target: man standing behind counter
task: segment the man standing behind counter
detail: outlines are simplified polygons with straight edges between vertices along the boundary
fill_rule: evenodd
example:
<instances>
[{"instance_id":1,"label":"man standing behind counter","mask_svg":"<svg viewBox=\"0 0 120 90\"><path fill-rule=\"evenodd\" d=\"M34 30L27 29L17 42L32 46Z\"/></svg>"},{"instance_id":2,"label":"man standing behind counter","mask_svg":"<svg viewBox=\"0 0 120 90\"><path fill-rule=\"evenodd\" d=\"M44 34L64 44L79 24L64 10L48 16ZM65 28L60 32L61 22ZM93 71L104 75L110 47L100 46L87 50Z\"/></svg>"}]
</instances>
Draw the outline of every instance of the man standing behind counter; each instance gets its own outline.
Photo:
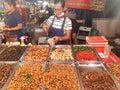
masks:
<instances>
[{"instance_id":1,"label":"man standing behind counter","mask_svg":"<svg viewBox=\"0 0 120 90\"><path fill-rule=\"evenodd\" d=\"M43 24L43 30L49 34L47 35L51 38L53 38L53 40L55 43L56 44L67 44L67 43L71 37L71 33L72 27L71 20L67 17L64 15L64 10L65 4L64 0L55 0L54 3L54 13L55 15L49 17L45 24Z\"/></svg>"},{"instance_id":2,"label":"man standing behind counter","mask_svg":"<svg viewBox=\"0 0 120 90\"><path fill-rule=\"evenodd\" d=\"M15 35L19 38L17 39L20 40L20 38L23 34L22 33L22 29L21 31L22 27L22 17L16 10L16 5L15 0L4 0L4 5L7 12L7 13L4 20L5 20L5 27L3 29L4 31L8 31L9 33L9 35Z\"/></svg>"}]
</instances>

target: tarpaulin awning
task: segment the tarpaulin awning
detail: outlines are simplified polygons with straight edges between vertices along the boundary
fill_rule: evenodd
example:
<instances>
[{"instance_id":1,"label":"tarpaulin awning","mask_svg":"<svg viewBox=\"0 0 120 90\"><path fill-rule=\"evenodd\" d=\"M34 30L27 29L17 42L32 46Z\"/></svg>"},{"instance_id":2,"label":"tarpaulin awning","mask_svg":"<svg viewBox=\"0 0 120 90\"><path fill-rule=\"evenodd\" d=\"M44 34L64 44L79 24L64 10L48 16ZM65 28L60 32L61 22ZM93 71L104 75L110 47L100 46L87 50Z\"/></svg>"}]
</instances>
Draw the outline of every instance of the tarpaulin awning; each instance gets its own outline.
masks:
<instances>
[{"instance_id":1,"label":"tarpaulin awning","mask_svg":"<svg viewBox=\"0 0 120 90\"><path fill-rule=\"evenodd\" d=\"M66 6L66 7L71 8L77 8L90 10L99 11L103 11L105 7L106 1L107 0L65 0Z\"/></svg>"}]
</instances>

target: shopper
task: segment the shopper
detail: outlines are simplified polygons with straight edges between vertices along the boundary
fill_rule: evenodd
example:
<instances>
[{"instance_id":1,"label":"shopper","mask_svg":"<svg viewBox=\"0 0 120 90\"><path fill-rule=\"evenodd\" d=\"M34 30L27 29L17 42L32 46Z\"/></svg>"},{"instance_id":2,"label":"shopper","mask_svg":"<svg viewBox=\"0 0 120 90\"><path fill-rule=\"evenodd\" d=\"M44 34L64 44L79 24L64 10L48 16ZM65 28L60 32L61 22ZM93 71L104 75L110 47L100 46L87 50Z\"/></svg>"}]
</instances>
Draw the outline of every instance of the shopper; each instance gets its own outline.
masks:
<instances>
[{"instance_id":1,"label":"shopper","mask_svg":"<svg viewBox=\"0 0 120 90\"><path fill-rule=\"evenodd\" d=\"M5 16L5 20L4 18L5 22L5 27L3 29L4 31L9 32L9 35L15 35L19 38L17 39L20 40L20 38L23 34L22 33L22 17L16 10L16 5L15 0L4 0L4 2L5 8L7 12Z\"/></svg>"},{"instance_id":2,"label":"shopper","mask_svg":"<svg viewBox=\"0 0 120 90\"><path fill-rule=\"evenodd\" d=\"M71 20L67 17L64 15L64 8L65 4L64 0L55 0L54 5L54 13L55 15L50 16L46 22L46 24L43 24L43 30L46 32L48 32L48 36L51 38L53 38L54 42L57 44L67 44L67 43L71 37L71 33L72 27Z\"/></svg>"}]
</instances>

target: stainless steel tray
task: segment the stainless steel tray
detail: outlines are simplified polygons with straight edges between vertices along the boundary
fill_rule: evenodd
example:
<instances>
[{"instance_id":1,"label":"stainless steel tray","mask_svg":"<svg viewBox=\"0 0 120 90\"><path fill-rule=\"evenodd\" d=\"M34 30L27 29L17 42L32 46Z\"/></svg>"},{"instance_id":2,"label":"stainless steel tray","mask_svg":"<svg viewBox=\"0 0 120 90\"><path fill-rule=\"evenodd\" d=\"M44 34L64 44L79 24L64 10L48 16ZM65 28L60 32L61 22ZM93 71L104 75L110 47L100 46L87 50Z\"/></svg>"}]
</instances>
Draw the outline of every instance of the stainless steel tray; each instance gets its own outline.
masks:
<instances>
[{"instance_id":1,"label":"stainless steel tray","mask_svg":"<svg viewBox=\"0 0 120 90\"><path fill-rule=\"evenodd\" d=\"M68 88L67 89L63 88L60 89L62 90L69 90L70 89L75 90L82 90L81 87L81 85L78 78L79 78L78 74L77 73L77 69L75 63L73 62L69 63L71 62L66 63L58 62L60 63L56 62L49 62L48 61L47 66L48 69L46 73L48 73L49 77L47 78L52 77L54 78L53 81L57 79L55 77L59 78L59 76L61 80L60 80L61 82L62 78L65 78L65 81L62 81L66 83L68 84L64 84L65 85L67 85L62 87L66 87L70 86L69 87L71 88L68 89ZM52 85L53 85L58 82L59 82L59 80L57 81L52 83ZM73 85L74 87L75 85L77 89L72 88L72 86ZM67 81L72 83L73 84L71 85L68 85L71 83L68 83L67 82ZM71 79L71 78L74 78L73 82ZM47 90L47 86L48 86L46 83L46 88ZM55 86L59 88L61 87L57 86ZM63 83L61 83L62 85L63 85ZM51 73L51 77L50 75ZM68 79L69 77L69 81ZM75 74L75 77L74 76Z\"/></svg>"},{"instance_id":2,"label":"stainless steel tray","mask_svg":"<svg viewBox=\"0 0 120 90\"><path fill-rule=\"evenodd\" d=\"M2 86L2 88L0 88L0 90L6 90L4 89L5 88L8 81L9 81L15 69L16 69L16 67L17 67L18 63L15 62L0 62L0 64L3 64L3 65L14 65L12 67L10 66L7 67L7 66L4 66L4 68L6 68L7 70L4 72L4 77L1 78L7 77L5 82L4 82L4 85ZM9 71L9 72L5 73L6 71ZM6 76L6 74L10 74ZM0 81L1 83L2 81ZM2 72L3 72L3 69ZM10 67L8 68L8 67ZM8 69L9 69L9 70ZM11 72L10 71L11 71ZM0 72L1 73L1 72Z\"/></svg>"},{"instance_id":3,"label":"stainless steel tray","mask_svg":"<svg viewBox=\"0 0 120 90\"><path fill-rule=\"evenodd\" d=\"M102 63L101 61L80 61L75 63L78 65L80 65L81 64L91 66L91 65L95 66L93 65L98 65Z\"/></svg>"},{"instance_id":4,"label":"stainless steel tray","mask_svg":"<svg viewBox=\"0 0 120 90\"><path fill-rule=\"evenodd\" d=\"M12 61L18 62L20 59L25 50L26 50L27 46L10 46L5 49L4 50L0 55L0 61L9 61L7 62ZM24 49L20 51L20 49L16 49L17 47ZM25 48L23 48L23 47L24 47ZM12 49L11 50L11 48L12 48ZM18 56L18 54L19 54L19 55ZM13 61L13 59L14 59L14 60Z\"/></svg>"},{"instance_id":5,"label":"stainless steel tray","mask_svg":"<svg viewBox=\"0 0 120 90\"><path fill-rule=\"evenodd\" d=\"M21 87L18 89L22 88L22 90L24 85L25 88L23 89L28 89L30 88L31 90L30 86L31 88L32 86L32 90L36 90L37 89L42 90L42 82L40 85L41 80L40 82L42 76L44 76L41 74L44 74L45 68L46 63L38 62L24 62L20 63L19 61L19 65L17 65L16 69L14 71L6 84L2 90L17 89L19 88L17 87ZM26 84L28 85L24 84L27 82L28 83L33 83L31 84ZM16 84L16 86L12 85L15 84ZM38 82L40 83L35 83ZM18 83L20 84L17 84Z\"/></svg>"},{"instance_id":6,"label":"stainless steel tray","mask_svg":"<svg viewBox=\"0 0 120 90\"><path fill-rule=\"evenodd\" d=\"M0 45L0 54L8 47L4 45Z\"/></svg>"},{"instance_id":7,"label":"stainless steel tray","mask_svg":"<svg viewBox=\"0 0 120 90\"><path fill-rule=\"evenodd\" d=\"M29 47L29 45L23 53L19 60L19 62L22 62L25 54L26 54L27 51Z\"/></svg>"},{"instance_id":8,"label":"stainless steel tray","mask_svg":"<svg viewBox=\"0 0 120 90\"><path fill-rule=\"evenodd\" d=\"M118 86L120 90L120 79L118 79L116 78L120 76L120 63L116 62L106 62L108 63L104 63L104 65L109 73L110 73L112 77L112 79L113 77L115 82ZM114 72L116 72L117 76L113 73ZM113 68L111 69L110 67L112 67L113 64ZM110 64L110 66L109 68L108 64ZM119 80L119 81L118 82L118 80Z\"/></svg>"},{"instance_id":9,"label":"stainless steel tray","mask_svg":"<svg viewBox=\"0 0 120 90\"><path fill-rule=\"evenodd\" d=\"M87 81L88 82L92 81L90 82L93 83L94 83L95 80L95 83L99 83L99 85L100 85L104 86L102 84L103 82L100 84L100 80L101 81L107 80L104 82L109 82L107 81L108 79L109 78L105 79L104 79L106 76L110 78L110 79L113 84L112 88L110 89L113 90L119 90L119 88L117 84L115 82L113 78L112 79L110 72L109 74L107 70L102 63L97 63L99 64L78 64L78 67L77 65L79 76L81 78L79 78L81 82L83 87L82 86L82 90L88 90L84 87L86 87L85 84ZM99 76L100 74L99 80L100 78L99 82L97 82L98 77L97 79L97 77L93 77L95 76L98 75ZM83 78L86 78L86 82L85 83L83 80ZM82 73L84 75L86 72L86 76L84 76L86 77L82 76ZM91 85L88 86L91 86L92 86L92 88L94 87ZM90 87L88 88L91 90L93 89L91 89L90 88ZM101 76L103 78L100 79ZM94 81L91 80L95 79ZM98 86L95 87L96 89L97 87ZM114 88L116 89L111 89ZM94 76L92 76L93 74ZM86 84L87 85L89 84Z\"/></svg>"},{"instance_id":10,"label":"stainless steel tray","mask_svg":"<svg viewBox=\"0 0 120 90\"><path fill-rule=\"evenodd\" d=\"M95 48L92 46L91 45L74 45L72 46L72 50L74 55L74 58L77 62L101 62L102 60L101 60L101 57L99 56L98 52L95 50ZM86 50L84 50L85 49L84 47L90 47L92 51L91 52L93 52L96 55L96 60L90 59L90 60L87 60L87 59L83 60L81 59L81 60L78 60L76 59L76 56L75 56L76 52L78 52L78 51L75 51L75 48L74 47L80 47L83 48L80 50L79 51L87 51L87 49ZM82 50L82 49L84 49ZM87 57L87 56L86 56Z\"/></svg>"},{"instance_id":11,"label":"stainless steel tray","mask_svg":"<svg viewBox=\"0 0 120 90\"><path fill-rule=\"evenodd\" d=\"M71 45L54 45L56 46L52 49L51 49L50 54L49 58L50 56L49 62L74 62L74 59L72 51Z\"/></svg>"},{"instance_id":12,"label":"stainless steel tray","mask_svg":"<svg viewBox=\"0 0 120 90\"><path fill-rule=\"evenodd\" d=\"M49 45L35 45L31 46L30 46L26 51L22 57L23 57L21 61L24 62L45 62L49 60L49 54L50 50ZM32 47L35 49L37 49L37 47L39 47L48 48L48 52L47 54L46 52L47 56L43 58L47 58L45 60L41 59L35 59L37 58L33 59L31 59L35 57L36 54L37 56L37 57L42 55L43 56L44 56L44 52L39 51L40 53L33 51L32 50L33 56L31 53L30 60L29 57L26 55L30 55L30 52L32 52L28 50ZM25 60L25 58L28 58L28 59ZM35 54L35 55L34 56L34 54ZM26 56L27 56L28 57L26 57Z\"/></svg>"}]
</instances>

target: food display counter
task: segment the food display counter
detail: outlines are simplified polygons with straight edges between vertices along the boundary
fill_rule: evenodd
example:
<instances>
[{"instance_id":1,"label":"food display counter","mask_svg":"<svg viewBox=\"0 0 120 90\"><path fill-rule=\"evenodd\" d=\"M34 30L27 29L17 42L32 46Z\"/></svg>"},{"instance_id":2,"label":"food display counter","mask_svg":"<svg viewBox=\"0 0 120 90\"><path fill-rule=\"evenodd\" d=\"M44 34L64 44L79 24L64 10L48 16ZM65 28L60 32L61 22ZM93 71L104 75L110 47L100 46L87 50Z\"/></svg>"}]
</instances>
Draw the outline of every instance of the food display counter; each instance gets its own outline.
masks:
<instances>
[{"instance_id":1,"label":"food display counter","mask_svg":"<svg viewBox=\"0 0 120 90\"><path fill-rule=\"evenodd\" d=\"M120 82L119 77L120 68L120 64L119 64L112 62L110 63L106 62L102 62L102 60L98 53L93 46L89 45L56 45L52 50L49 45L35 45L31 46L12 46L8 47L1 52L0 55L0 62L3 63L13 63L14 60L18 62L15 62L17 65L13 67L5 66L2 65L0 68L2 68L0 73L0 78L2 78L1 76L6 75L8 75L8 78L4 77L7 79L0 86L1 90L27 90L25 89L35 90L84 90L94 90L96 86L96 88L102 90L106 89L111 90L119 90L120 86L118 83ZM5 67L9 69L10 67L10 70L3 70L4 66ZM4 71L10 71L9 74ZM1 81L2 83L3 79L0 79Z\"/></svg>"}]
</instances>

